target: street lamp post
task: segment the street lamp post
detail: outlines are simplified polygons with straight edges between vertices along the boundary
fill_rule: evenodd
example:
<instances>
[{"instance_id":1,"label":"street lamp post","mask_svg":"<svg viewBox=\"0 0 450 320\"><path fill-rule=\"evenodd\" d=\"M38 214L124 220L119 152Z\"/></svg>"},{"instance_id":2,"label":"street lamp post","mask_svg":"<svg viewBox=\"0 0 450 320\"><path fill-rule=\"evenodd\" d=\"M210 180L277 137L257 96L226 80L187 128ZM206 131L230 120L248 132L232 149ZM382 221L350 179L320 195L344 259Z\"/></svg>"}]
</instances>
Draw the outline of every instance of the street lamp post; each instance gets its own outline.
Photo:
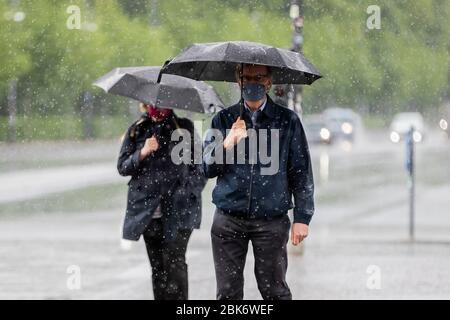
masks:
<instances>
[{"instance_id":1,"label":"street lamp post","mask_svg":"<svg viewBox=\"0 0 450 320\"><path fill-rule=\"evenodd\" d=\"M94 138L94 118L93 120L94 112L94 98L91 92L87 91L83 92L83 93L81 109L81 114L83 125L83 139L88 140Z\"/></svg>"},{"instance_id":2,"label":"street lamp post","mask_svg":"<svg viewBox=\"0 0 450 320\"><path fill-rule=\"evenodd\" d=\"M292 51L302 53L303 39L303 34L302 32L304 19L301 13L301 0L292 0L290 8L290 17L292 21L292 27L293 31L292 38ZM293 110L301 116L302 114L302 86L294 85L290 85L288 92L288 107Z\"/></svg>"},{"instance_id":3,"label":"street lamp post","mask_svg":"<svg viewBox=\"0 0 450 320\"><path fill-rule=\"evenodd\" d=\"M409 200L409 236L411 241L414 241L415 232L415 222L414 224L415 216L415 171L414 152L415 154L414 145L415 144L414 137L414 131L415 133L414 127L411 127L407 134L405 141L406 145L406 168L408 172L408 178Z\"/></svg>"},{"instance_id":4,"label":"street lamp post","mask_svg":"<svg viewBox=\"0 0 450 320\"><path fill-rule=\"evenodd\" d=\"M8 87L7 103L8 109L8 134L7 139L11 142L15 142L17 137L17 128L16 124L17 120L17 86L18 80L14 76L9 80ZM21 2L17 0L13 2L15 10L6 12L4 15L4 18L18 24L22 23L25 19L26 15L23 11L17 10L17 8Z\"/></svg>"},{"instance_id":5,"label":"street lamp post","mask_svg":"<svg viewBox=\"0 0 450 320\"><path fill-rule=\"evenodd\" d=\"M15 142L17 134L16 135L17 101L17 79L13 79L9 81L9 87L7 99L8 111L8 137L7 137L9 142Z\"/></svg>"},{"instance_id":6,"label":"street lamp post","mask_svg":"<svg viewBox=\"0 0 450 320\"><path fill-rule=\"evenodd\" d=\"M158 0L151 0L150 7L150 26L159 26L160 24L159 16L158 12L159 6Z\"/></svg>"},{"instance_id":7,"label":"street lamp post","mask_svg":"<svg viewBox=\"0 0 450 320\"><path fill-rule=\"evenodd\" d=\"M292 27L293 31L292 38L292 46L291 51L298 52L302 53L303 37L302 32L303 22L303 18L301 15L301 11L300 0L292 0L289 14L292 21ZM289 84L287 90L287 102L288 108L294 111L301 117L302 113L302 108L301 104L302 98L302 88L301 86ZM294 249L294 254L303 255L305 248L302 242L298 249Z\"/></svg>"}]
</instances>

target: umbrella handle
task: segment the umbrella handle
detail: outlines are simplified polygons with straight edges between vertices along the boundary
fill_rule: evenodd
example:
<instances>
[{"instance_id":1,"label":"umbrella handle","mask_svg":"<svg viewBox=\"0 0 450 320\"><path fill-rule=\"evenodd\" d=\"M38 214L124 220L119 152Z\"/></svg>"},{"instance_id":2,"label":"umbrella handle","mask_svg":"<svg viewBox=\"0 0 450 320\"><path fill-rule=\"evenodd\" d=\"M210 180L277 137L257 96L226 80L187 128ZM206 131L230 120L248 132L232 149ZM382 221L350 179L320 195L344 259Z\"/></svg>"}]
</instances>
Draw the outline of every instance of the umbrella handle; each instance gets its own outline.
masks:
<instances>
[{"instance_id":1,"label":"umbrella handle","mask_svg":"<svg viewBox=\"0 0 450 320\"><path fill-rule=\"evenodd\" d=\"M158 137L159 139L161 132L162 128L161 124L157 123L156 122L155 126L154 126L149 138L153 136L155 136L159 141Z\"/></svg>"},{"instance_id":2,"label":"umbrella handle","mask_svg":"<svg viewBox=\"0 0 450 320\"><path fill-rule=\"evenodd\" d=\"M244 108L243 91L243 71L244 65L245 64L241 63L240 78L241 82L240 83L240 119L244 118L243 117Z\"/></svg>"},{"instance_id":3,"label":"umbrella handle","mask_svg":"<svg viewBox=\"0 0 450 320\"><path fill-rule=\"evenodd\" d=\"M163 69L170 63L172 59L169 59L165 61L162 67L159 72L157 80L158 85L160 83L163 72Z\"/></svg>"},{"instance_id":4,"label":"umbrella handle","mask_svg":"<svg viewBox=\"0 0 450 320\"><path fill-rule=\"evenodd\" d=\"M154 127L154 129L151 133L151 136L155 135L158 138L161 134L162 129L163 125L162 123L156 123ZM174 113L172 113L171 118L171 119L174 124L177 130L181 128L178 122Z\"/></svg>"},{"instance_id":5,"label":"umbrella handle","mask_svg":"<svg viewBox=\"0 0 450 320\"><path fill-rule=\"evenodd\" d=\"M157 82L159 84L161 80L162 74L161 70L160 70L158 75Z\"/></svg>"}]
</instances>

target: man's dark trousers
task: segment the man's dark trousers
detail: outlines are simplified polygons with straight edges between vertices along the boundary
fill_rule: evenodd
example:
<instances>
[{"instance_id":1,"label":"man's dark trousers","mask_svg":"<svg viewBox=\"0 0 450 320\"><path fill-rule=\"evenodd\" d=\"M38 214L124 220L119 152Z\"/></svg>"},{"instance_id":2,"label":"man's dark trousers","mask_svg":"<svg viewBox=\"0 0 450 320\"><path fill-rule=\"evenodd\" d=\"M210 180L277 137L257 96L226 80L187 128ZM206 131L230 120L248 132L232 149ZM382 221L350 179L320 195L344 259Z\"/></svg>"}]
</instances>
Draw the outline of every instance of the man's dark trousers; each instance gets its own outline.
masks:
<instances>
[{"instance_id":1,"label":"man's dark trousers","mask_svg":"<svg viewBox=\"0 0 450 320\"><path fill-rule=\"evenodd\" d=\"M243 274L249 241L252 243L255 260L255 275L260 293L265 300L291 300L292 296L285 279L287 268L287 244L289 237L290 221L287 215L268 218L248 219L244 217L237 217L230 214L226 214L217 208L211 230L212 245L217 285L217 299L242 300L243 294L244 278Z\"/></svg>"}]
</instances>

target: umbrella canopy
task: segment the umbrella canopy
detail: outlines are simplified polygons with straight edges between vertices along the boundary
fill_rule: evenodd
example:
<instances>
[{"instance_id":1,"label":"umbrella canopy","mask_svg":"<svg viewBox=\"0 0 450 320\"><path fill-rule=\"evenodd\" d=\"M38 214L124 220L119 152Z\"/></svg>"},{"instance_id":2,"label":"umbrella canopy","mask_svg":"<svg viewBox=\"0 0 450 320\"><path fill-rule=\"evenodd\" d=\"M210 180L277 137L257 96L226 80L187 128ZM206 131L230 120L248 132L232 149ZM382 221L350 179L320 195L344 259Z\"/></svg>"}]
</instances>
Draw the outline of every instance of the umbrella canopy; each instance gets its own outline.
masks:
<instances>
[{"instance_id":1,"label":"umbrella canopy","mask_svg":"<svg viewBox=\"0 0 450 320\"><path fill-rule=\"evenodd\" d=\"M158 77L162 67L151 66L149 67L132 67L116 68L95 81L94 85L100 87L106 92L131 98L144 103L166 108L172 108L185 110L202 113L214 112L223 107L223 103L213 88L205 83L174 75L162 75L158 84Z\"/></svg>"},{"instance_id":2,"label":"umbrella canopy","mask_svg":"<svg viewBox=\"0 0 450 320\"><path fill-rule=\"evenodd\" d=\"M229 42L202 43L189 46L162 68L162 73L174 74L197 80L204 80L236 82L235 72L237 64L256 64L270 66L272 73L272 82L275 84L311 84L316 80L322 77L319 72L302 54L288 50L257 43L242 41L233 41Z\"/></svg>"}]
</instances>

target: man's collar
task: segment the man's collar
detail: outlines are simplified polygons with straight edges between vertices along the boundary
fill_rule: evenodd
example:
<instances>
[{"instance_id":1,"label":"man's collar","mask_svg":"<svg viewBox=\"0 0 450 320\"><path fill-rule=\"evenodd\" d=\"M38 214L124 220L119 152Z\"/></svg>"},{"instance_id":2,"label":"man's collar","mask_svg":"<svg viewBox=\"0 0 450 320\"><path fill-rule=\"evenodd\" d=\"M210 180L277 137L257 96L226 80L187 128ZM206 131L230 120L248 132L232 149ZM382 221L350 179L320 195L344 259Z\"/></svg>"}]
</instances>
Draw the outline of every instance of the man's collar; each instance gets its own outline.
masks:
<instances>
[{"instance_id":1,"label":"man's collar","mask_svg":"<svg viewBox=\"0 0 450 320\"><path fill-rule=\"evenodd\" d=\"M266 95L266 100L262 110L263 113L270 118L274 118L276 114L277 105L273 102L269 95Z\"/></svg>"},{"instance_id":2,"label":"man's collar","mask_svg":"<svg viewBox=\"0 0 450 320\"><path fill-rule=\"evenodd\" d=\"M277 105L276 105L270 97L269 95L266 95L266 103L264 107L263 113L270 118L275 118L277 114L277 108L282 107ZM233 106L231 110L230 110L234 117L235 117L239 116L240 112L241 103L238 103ZM244 112L248 110L245 106L245 102L244 104Z\"/></svg>"}]
</instances>

